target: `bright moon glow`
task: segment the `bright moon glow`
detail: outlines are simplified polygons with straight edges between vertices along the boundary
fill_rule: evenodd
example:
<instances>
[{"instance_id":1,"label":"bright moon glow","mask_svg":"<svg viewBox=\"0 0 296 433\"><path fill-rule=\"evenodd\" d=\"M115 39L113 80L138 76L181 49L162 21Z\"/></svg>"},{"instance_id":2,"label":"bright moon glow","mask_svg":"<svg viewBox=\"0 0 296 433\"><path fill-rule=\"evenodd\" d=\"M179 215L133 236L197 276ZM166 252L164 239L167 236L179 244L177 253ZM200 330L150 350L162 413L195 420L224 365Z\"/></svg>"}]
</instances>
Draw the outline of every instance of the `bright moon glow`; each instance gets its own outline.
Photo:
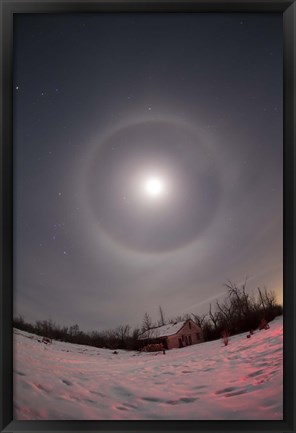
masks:
<instances>
[{"instance_id":1,"label":"bright moon glow","mask_svg":"<svg viewBox=\"0 0 296 433\"><path fill-rule=\"evenodd\" d=\"M163 181L159 178L155 177L151 177L147 179L146 179L144 183L144 190L148 196L153 197L158 197L163 195L165 189Z\"/></svg>"}]
</instances>

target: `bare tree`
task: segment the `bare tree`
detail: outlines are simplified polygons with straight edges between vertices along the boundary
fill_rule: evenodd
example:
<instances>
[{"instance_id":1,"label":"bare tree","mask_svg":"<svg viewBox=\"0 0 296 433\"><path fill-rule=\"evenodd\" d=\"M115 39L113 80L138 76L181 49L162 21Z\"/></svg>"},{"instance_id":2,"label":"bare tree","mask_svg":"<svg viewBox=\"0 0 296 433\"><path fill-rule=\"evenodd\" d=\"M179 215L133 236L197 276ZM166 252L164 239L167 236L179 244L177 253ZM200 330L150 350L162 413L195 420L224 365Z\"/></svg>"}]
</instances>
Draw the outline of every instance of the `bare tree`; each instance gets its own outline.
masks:
<instances>
[{"instance_id":1,"label":"bare tree","mask_svg":"<svg viewBox=\"0 0 296 433\"><path fill-rule=\"evenodd\" d=\"M132 333L132 339L136 341L138 338L140 334L140 330L139 328L135 328Z\"/></svg>"},{"instance_id":2,"label":"bare tree","mask_svg":"<svg viewBox=\"0 0 296 433\"><path fill-rule=\"evenodd\" d=\"M248 314L249 314L251 307L249 294L246 293L246 289L247 281L248 277L246 275L245 281L242 287L242 295L244 299L245 313Z\"/></svg>"},{"instance_id":3,"label":"bare tree","mask_svg":"<svg viewBox=\"0 0 296 433\"><path fill-rule=\"evenodd\" d=\"M206 314L201 315L197 315L193 313L192 312L193 321L201 328L202 328L208 315Z\"/></svg>"},{"instance_id":4,"label":"bare tree","mask_svg":"<svg viewBox=\"0 0 296 433\"><path fill-rule=\"evenodd\" d=\"M159 310L160 318L159 325L162 326L166 324L164 316L164 314L163 310L161 306L159 306Z\"/></svg>"},{"instance_id":5,"label":"bare tree","mask_svg":"<svg viewBox=\"0 0 296 433\"><path fill-rule=\"evenodd\" d=\"M264 292L263 294L264 302L267 308L273 308L276 304L276 297L274 292L270 290L266 290L268 289L265 287L264 288Z\"/></svg>"},{"instance_id":6,"label":"bare tree","mask_svg":"<svg viewBox=\"0 0 296 433\"><path fill-rule=\"evenodd\" d=\"M187 313L186 314L180 315L170 319L168 322L168 323L173 324L185 321L191 319L191 314Z\"/></svg>"},{"instance_id":7,"label":"bare tree","mask_svg":"<svg viewBox=\"0 0 296 433\"><path fill-rule=\"evenodd\" d=\"M265 310L266 306L265 305L264 299L261 291L259 287L258 288L259 296L263 310Z\"/></svg>"},{"instance_id":8,"label":"bare tree","mask_svg":"<svg viewBox=\"0 0 296 433\"><path fill-rule=\"evenodd\" d=\"M119 340L124 341L129 337L130 331L130 326L128 325L120 325L122 326L118 326L115 331L115 334Z\"/></svg>"},{"instance_id":9,"label":"bare tree","mask_svg":"<svg viewBox=\"0 0 296 433\"><path fill-rule=\"evenodd\" d=\"M209 316L214 326L215 330L218 330L218 317L216 313L212 313L211 304L210 305Z\"/></svg>"},{"instance_id":10,"label":"bare tree","mask_svg":"<svg viewBox=\"0 0 296 433\"><path fill-rule=\"evenodd\" d=\"M142 323L142 332L148 331L148 330L152 328L153 325L152 322L150 315L146 312L145 311L144 317Z\"/></svg>"}]
</instances>

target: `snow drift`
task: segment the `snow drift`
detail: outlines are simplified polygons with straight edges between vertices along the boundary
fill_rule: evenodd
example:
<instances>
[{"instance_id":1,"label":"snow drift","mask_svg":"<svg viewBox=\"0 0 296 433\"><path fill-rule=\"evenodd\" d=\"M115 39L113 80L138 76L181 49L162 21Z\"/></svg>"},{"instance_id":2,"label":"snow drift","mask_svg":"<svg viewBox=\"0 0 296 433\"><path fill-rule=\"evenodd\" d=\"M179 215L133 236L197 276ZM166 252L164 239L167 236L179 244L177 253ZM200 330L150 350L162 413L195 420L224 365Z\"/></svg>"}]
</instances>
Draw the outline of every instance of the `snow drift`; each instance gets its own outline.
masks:
<instances>
[{"instance_id":1,"label":"snow drift","mask_svg":"<svg viewBox=\"0 0 296 433\"><path fill-rule=\"evenodd\" d=\"M198 344L181 349L174 349L161 353L143 353L118 350L116 355L110 350L53 341L51 345L40 342L41 337L14 329L14 418L20 420L181 420L283 420L283 317L277 317L270 325L270 329L258 331L248 339L246 333L231 337L228 346L224 346L222 340Z\"/></svg>"}]
</instances>

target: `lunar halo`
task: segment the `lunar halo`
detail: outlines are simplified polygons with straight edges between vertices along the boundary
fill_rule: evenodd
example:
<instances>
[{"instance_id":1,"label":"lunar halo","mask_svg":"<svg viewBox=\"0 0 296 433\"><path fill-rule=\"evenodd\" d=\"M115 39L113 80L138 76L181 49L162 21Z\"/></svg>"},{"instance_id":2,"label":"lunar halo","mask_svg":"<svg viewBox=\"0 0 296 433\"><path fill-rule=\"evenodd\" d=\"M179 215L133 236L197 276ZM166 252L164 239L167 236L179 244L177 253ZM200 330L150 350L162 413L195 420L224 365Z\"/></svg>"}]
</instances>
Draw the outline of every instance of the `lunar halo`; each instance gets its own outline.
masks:
<instances>
[{"instance_id":1,"label":"lunar halo","mask_svg":"<svg viewBox=\"0 0 296 433\"><path fill-rule=\"evenodd\" d=\"M126 124L114 129L96 141L93 152L89 156L83 175L86 195L88 199L85 206L94 230L98 230L116 245L137 253L158 254L170 252L185 247L195 241L200 234L209 226L215 214L220 198L220 182L215 158L209 158L209 149L206 145L204 137L192 126L176 120L153 120L149 120Z\"/></svg>"}]
</instances>

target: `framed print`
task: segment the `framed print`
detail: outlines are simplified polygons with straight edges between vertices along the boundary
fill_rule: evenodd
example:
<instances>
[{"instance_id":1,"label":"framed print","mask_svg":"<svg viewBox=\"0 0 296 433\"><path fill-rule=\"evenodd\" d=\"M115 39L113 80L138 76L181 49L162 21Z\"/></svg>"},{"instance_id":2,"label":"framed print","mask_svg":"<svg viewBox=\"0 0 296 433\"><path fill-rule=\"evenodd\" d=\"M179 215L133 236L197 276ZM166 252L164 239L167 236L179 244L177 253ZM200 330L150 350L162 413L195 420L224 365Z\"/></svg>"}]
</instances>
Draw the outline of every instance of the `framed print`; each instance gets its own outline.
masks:
<instances>
[{"instance_id":1,"label":"framed print","mask_svg":"<svg viewBox=\"0 0 296 433\"><path fill-rule=\"evenodd\" d=\"M2 161L1 218L1 431L228 431L295 431L295 364L294 226L295 6L294 1L187 1L25 2L1 1L2 46L1 149Z\"/></svg>"}]
</instances>

